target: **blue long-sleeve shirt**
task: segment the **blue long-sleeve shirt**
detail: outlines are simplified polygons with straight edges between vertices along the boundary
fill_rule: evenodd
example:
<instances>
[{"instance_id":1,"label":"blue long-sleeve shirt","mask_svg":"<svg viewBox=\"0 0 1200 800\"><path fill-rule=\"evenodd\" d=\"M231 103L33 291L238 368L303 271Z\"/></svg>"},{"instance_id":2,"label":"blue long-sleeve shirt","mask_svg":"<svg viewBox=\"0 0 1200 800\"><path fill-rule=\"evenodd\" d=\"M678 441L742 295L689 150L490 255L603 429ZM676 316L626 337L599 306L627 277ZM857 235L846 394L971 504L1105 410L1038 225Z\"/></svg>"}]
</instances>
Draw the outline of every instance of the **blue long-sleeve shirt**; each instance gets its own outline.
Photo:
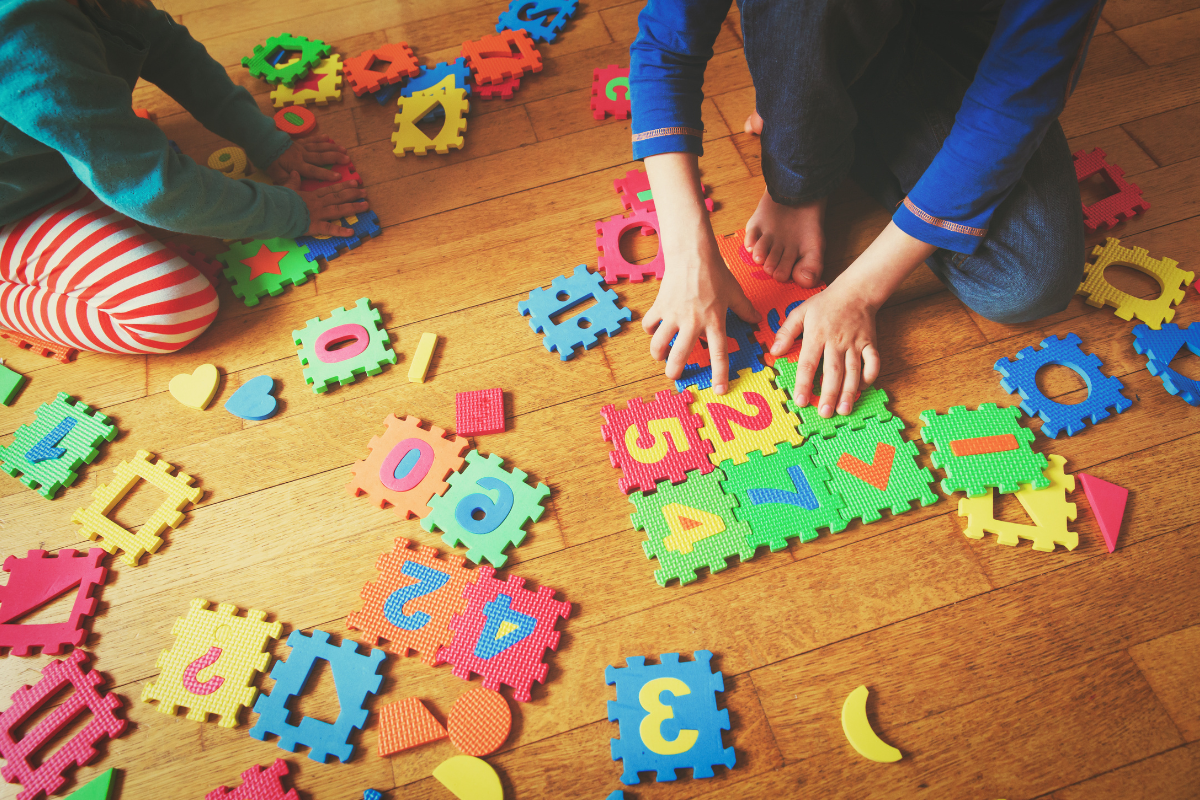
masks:
<instances>
[{"instance_id":1,"label":"blue long-sleeve shirt","mask_svg":"<svg viewBox=\"0 0 1200 800\"><path fill-rule=\"evenodd\" d=\"M139 76L161 87L208 129L242 147L256 166L267 167L289 147L292 141L260 112L248 91L231 83L223 67L169 15L152 7L110 0L74 5L64 0L0 0L0 63L5 65L0 84L0 225L11 223L66 195L81 181L109 206L142 223L169 230L229 239L302 235L310 220L304 201L290 189L230 178L175 153L157 124L134 115L131 92Z\"/></svg>"},{"instance_id":2,"label":"blue long-sleeve shirt","mask_svg":"<svg viewBox=\"0 0 1200 800\"><path fill-rule=\"evenodd\" d=\"M973 253L985 237L992 214L1013 188L1049 126L1060 114L1081 70L1085 48L1098 18L1102 0L1007 0L1002 6L996 28L958 112L954 126L937 155L892 217L900 228L922 241L958 252ZM650 0L639 17L639 34L631 48L630 98L632 103L633 153L638 160L663 152L703 153L701 111L703 75L731 0ZM830 137L812 153L772 153L772 147L783 147L768 129L773 117L830 114L835 104L827 98L845 87L798 87L783 80L779 96L758 95L758 107L764 118L764 160L801 162L787 173L767 177L788 186L771 186L772 194L802 197L815 186L825 189L848 168L844 151L851 141L852 115L840 135ZM788 62L788 54L756 51L746 50L751 73L756 76ZM753 39L749 26L762 16L751 7L774 0L739 0L748 43ZM756 39L787 46L789 37L763 36Z\"/></svg>"}]
</instances>

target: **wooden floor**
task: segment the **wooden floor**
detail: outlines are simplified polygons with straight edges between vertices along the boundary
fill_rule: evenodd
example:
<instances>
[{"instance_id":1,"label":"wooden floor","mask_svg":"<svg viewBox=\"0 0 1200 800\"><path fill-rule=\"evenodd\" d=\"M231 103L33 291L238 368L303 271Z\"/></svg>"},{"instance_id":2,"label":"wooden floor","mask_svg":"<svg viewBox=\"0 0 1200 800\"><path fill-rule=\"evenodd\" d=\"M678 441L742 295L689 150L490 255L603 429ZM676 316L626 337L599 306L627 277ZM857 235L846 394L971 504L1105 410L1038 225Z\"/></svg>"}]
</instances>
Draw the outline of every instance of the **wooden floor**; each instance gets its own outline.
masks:
<instances>
[{"instance_id":1,"label":"wooden floor","mask_svg":"<svg viewBox=\"0 0 1200 800\"><path fill-rule=\"evenodd\" d=\"M3 552L85 547L69 517L121 460L147 448L198 479L206 497L161 549L136 569L116 563L87 647L124 699L130 729L69 785L72 789L110 765L123 770L123 798L198 798L248 768L287 755L301 798L350 800L371 786L394 798L449 797L429 772L456 751L446 741L382 760L373 716L350 764L323 766L248 737L249 713L235 730L169 717L138 700L176 619L195 597L268 611L288 631L318 627L340 637L379 555L398 535L437 545L438 537L346 493L350 472L389 412L454 427L454 392L500 385L506 392L509 431L474 442L553 488L545 514L510 560L511 571L576 603L545 684L515 714L513 737L491 762L512 798L600 798L621 787L610 753L604 668L629 656L709 649L724 676L738 766L711 779L633 786L630 797L995 798L1195 798L1200 790L1200 510L1200 411L1167 394L1131 348L1131 325L1076 298L1067 311L1031 325L999 326L970 313L922 268L879 315L884 387L916 440L921 410L992 401L1011 405L991 364L1050 335L1075 331L1137 399L1132 409L1073 438L1037 439L1036 448L1132 491L1119 548L1108 555L1080 490L1079 549L1047 554L964 538L953 499L752 560L681 588L656 586L600 435L602 406L669 387L637 324L658 288L654 282L616 287L635 319L625 332L566 363L547 353L515 308L530 289L596 258L594 221L622 211L611 184L630 167L630 123L593 120L588 105L592 68L627 61L641 3L589 0L511 101L473 99L464 149L446 156L396 158L391 152L392 109L351 95L318 111L321 130L348 147L386 232L304 284L249 310L222 288L222 315L200 342L171 358L85 355L65 366L0 343L0 356L30 380L15 407L0 409L2 441L60 390L112 415L122 434L54 503L0 478ZM1151 208L1112 234L1195 271L1200 257L1200 0L1109 0L1083 78L1062 119L1073 149L1101 147L1142 187ZM269 113L269 88L237 65L252 45L281 30L323 38L347 57L387 41L406 40L428 64L456 56L461 42L491 32L503 3L472 0L164 1ZM720 35L706 78L704 176L718 205L712 221L721 235L742 228L762 190L758 140L738 132L754 101L734 11ZM383 374L318 396L304 385L290 331L364 296L378 306L402 360ZM375 706L409 696L424 697L442 719L466 685L448 668L390 656ZM887 220L850 184L836 195L830 213L830 264L848 264ZM838 724L842 700L859 683L870 686L873 726L906 756L895 766L870 763L851 750ZM201 161L223 144L152 86L134 94L186 153ZM262 373L276 378L285 410L271 421L243 423L219 406L237 386ZM186 411L166 391L171 376L209 362L226 374L217 402L205 413ZM0 699L37 677L48 656L0 658ZM407 382L408 360L424 330L442 338L427 384ZM332 682L324 673L298 710L327 718L336 713ZM118 520L136 526L156 500L140 489L118 510ZM1050 392L1069 401L1081 399L1081 383L1061 369L1045 378ZM1200 320L1200 299L1192 288L1175 321ZM218 241L179 237L214 254ZM634 243L636 257L652 256L649 238ZM34 619L65 614L60 603ZM1200 376L1194 356L1180 368Z\"/></svg>"}]
</instances>

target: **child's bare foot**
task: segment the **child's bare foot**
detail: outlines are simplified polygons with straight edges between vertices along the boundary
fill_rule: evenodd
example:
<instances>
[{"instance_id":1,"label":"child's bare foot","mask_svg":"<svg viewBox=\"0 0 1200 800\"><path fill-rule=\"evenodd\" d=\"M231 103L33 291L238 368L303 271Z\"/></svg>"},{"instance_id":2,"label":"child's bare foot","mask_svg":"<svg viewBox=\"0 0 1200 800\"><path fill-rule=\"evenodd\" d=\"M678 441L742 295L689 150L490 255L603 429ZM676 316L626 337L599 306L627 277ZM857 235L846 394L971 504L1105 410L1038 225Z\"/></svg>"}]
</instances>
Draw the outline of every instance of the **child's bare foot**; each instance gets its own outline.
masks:
<instances>
[{"instance_id":1,"label":"child's bare foot","mask_svg":"<svg viewBox=\"0 0 1200 800\"><path fill-rule=\"evenodd\" d=\"M825 199L795 207L779 205L765 191L756 210L747 223L744 245L766 274L781 282L786 282L790 279L802 287L811 288L820 282L823 269L824 240L823 229Z\"/></svg>"},{"instance_id":2,"label":"child's bare foot","mask_svg":"<svg viewBox=\"0 0 1200 800\"><path fill-rule=\"evenodd\" d=\"M744 132L750 134L757 135L761 135L763 124L763 120L756 110L747 118L744 124Z\"/></svg>"}]
</instances>

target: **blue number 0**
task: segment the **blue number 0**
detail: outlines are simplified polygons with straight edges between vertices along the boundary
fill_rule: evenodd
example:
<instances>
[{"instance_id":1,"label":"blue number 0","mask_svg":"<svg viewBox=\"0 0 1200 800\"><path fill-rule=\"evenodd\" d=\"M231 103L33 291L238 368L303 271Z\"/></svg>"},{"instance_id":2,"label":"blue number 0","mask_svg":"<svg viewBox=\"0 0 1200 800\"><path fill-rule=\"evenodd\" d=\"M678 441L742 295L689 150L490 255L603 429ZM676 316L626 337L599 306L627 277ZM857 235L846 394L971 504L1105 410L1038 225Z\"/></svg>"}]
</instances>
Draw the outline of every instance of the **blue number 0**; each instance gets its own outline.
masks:
<instances>
[{"instance_id":1,"label":"blue number 0","mask_svg":"<svg viewBox=\"0 0 1200 800\"><path fill-rule=\"evenodd\" d=\"M463 498L455 507L455 519L463 529L473 534L484 535L496 530L508 516L514 504L514 495L512 489L502 480L492 477L480 477L475 483L483 489L497 492L499 498L494 502L489 495L482 493L474 493ZM479 519L474 518L475 511L483 511L483 517Z\"/></svg>"},{"instance_id":2,"label":"blue number 0","mask_svg":"<svg viewBox=\"0 0 1200 800\"><path fill-rule=\"evenodd\" d=\"M407 616L403 610L404 605L411 600L430 594L442 588L449 580L450 576L446 573L433 569L412 561L406 561L401 568L402 574L417 579L417 583L402 587L394 591L387 599L384 606L384 614L387 620L396 627L406 630L417 630L428 624L431 619L429 614L419 611Z\"/></svg>"}]
</instances>

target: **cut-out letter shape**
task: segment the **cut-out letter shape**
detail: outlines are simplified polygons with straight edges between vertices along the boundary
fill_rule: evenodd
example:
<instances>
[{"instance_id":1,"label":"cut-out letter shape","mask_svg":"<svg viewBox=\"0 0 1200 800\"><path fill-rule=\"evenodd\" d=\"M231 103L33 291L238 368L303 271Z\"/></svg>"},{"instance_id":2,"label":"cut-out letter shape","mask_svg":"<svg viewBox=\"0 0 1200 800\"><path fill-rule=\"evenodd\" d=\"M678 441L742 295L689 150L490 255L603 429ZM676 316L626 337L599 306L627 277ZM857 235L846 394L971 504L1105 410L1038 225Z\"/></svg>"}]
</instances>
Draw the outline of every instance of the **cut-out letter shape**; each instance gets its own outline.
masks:
<instances>
[{"instance_id":1,"label":"cut-out letter shape","mask_svg":"<svg viewBox=\"0 0 1200 800\"><path fill-rule=\"evenodd\" d=\"M659 566L653 574L660 587L677 578L681 586L696 580L701 569L706 568L713 573L724 570L733 556L745 562L754 556L754 547L749 544L750 527L735 516L736 499L722 492L720 482L726 477L719 468L706 474L691 473L687 481L674 485L664 480L652 494L636 492L629 496L637 511L631 517L634 528L644 530L648 536L642 547L647 557L657 559Z\"/></svg>"},{"instance_id":2,"label":"cut-out letter shape","mask_svg":"<svg viewBox=\"0 0 1200 800\"><path fill-rule=\"evenodd\" d=\"M478 758L466 755L457 755L441 763L431 774L459 800L503 800L503 789L498 776L490 765Z\"/></svg>"},{"instance_id":3,"label":"cut-out letter shape","mask_svg":"<svg viewBox=\"0 0 1200 800\"><path fill-rule=\"evenodd\" d=\"M1109 237L1103 246L1097 245L1092 252L1096 260L1084 264L1085 278L1076 292L1084 297L1087 304L1096 307L1111 306L1119 318L1130 322L1134 316L1156 331L1165 322L1170 322L1176 313L1173 307L1185 299L1184 287L1191 284L1195 276L1195 272L1179 269L1177 261L1169 258L1153 259L1143 247L1126 248L1120 245L1120 240ZM1105 277L1105 270L1115 263L1135 269L1155 279L1161 288L1160 294L1152 299L1140 298L1114 287Z\"/></svg>"},{"instance_id":4,"label":"cut-out letter shape","mask_svg":"<svg viewBox=\"0 0 1200 800\"><path fill-rule=\"evenodd\" d=\"M80 402L73 402L67 393L60 392L52 403L44 403L37 409L35 421L17 428L12 444L0 447L0 469L48 499L53 499L59 490L74 483L83 464L90 464L98 455L101 442L113 440L119 431L107 416ZM64 453L57 455L45 453L52 446ZM27 458L32 450L36 460ZM65 433L59 425L66 427Z\"/></svg>"},{"instance_id":5,"label":"cut-out letter shape","mask_svg":"<svg viewBox=\"0 0 1200 800\"><path fill-rule=\"evenodd\" d=\"M649 404L639 397L631 398L623 409L608 404L600 411L606 422L601 429L603 438L614 445L609 457L612 466L623 471L618 486L624 494L636 490L646 493L653 492L658 481L669 480L673 485L683 482L692 469L706 475L715 468L708 455L713 451L712 443L699 437L699 429L703 423L700 416L689 411L695 395L689 390L678 393L667 389L657 393Z\"/></svg>"},{"instance_id":6,"label":"cut-out letter shape","mask_svg":"<svg viewBox=\"0 0 1200 800\"><path fill-rule=\"evenodd\" d=\"M381 312L371 307L369 298L360 298L353 309L335 308L328 319L313 318L307 321L304 329L291 332L294 343L302 348L297 354L304 369L305 382L310 385L315 393L325 393L332 384L348 385L362 375L379 375L386 364L396 364L397 356L390 345L390 336L381 325ZM339 348L335 346L352 340L356 342ZM348 350L353 354L348 356L341 350Z\"/></svg>"},{"instance_id":7,"label":"cut-out letter shape","mask_svg":"<svg viewBox=\"0 0 1200 800\"><path fill-rule=\"evenodd\" d=\"M379 727L378 752L380 756L384 757L431 742L446 738L449 733L429 711L420 699L415 697L404 699L382 707L379 711Z\"/></svg>"},{"instance_id":8,"label":"cut-out letter shape","mask_svg":"<svg viewBox=\"0 0 1200 800\"><path fill-rule=\"evenodd\" d=\"M744 370L731 381L727 393L717 396L712 388L697 390L691 409L700 415L704 423L699 435L713 444L710 460L717 466L729 458L734 465L746 463L748 454L756 451L768 455L776 451L776 445L785 442L798 446L804 441L797 430L798 418L786 408L786 394L773 384L774 371L768 367L756 372Z\"/></svg>"},{"instance_id":9,"label":"cut-out letter shape","mask_svg":"<svg viewBox=\"0 0 1200 800\"><path fill-rule=\"evenodd\" d=\"M301 800L295 788L284 791L282 779L288 775L289 769L288 763L282 759L276 759L272 766L265 769L257 765L253 766L241 773L242 785L231 790L224 786L220 786L207 794L204 800Z\"/></svg>"},{"instance_id":10,"label":"cut-out letter shape","mask_svg":"<svg viewBox=\"0 0 1200 800\"><path fill-rule=\"evenodd\" d=\"M1129 491L1123 487L1081 472L1078 476L1093 513L1096 518L1109 553L1114 552L1122 523L1128 497Z\"/></svg>"},{"instance_id":11,"label":"cut-out letter shape","mask_svg":"<svg viewBox=\"0 0 1200 800\"><path fill-rule=\"evenodd\" d=\"M524 541L526 524L536 522L545 510L542 504L551 491L542 482L533 487L527 482L528 474L518 469L504 470L502 459L497 455L484 456L477 450L472 450L466 455L467 466L462 472L449 475L450 488L442 495L433 497L428 501L433 512L421 520L421 526L427 531L442 530L442 541L451 546L464 545L468 547L466 557L477 565L485 559L497 568L506 562L505 548L518 546Z\"/></svg>"},{"instance_id":12,"label":"cut-out letter shape","mask_svg":"<svg viewBox=\"0 0 1200 800\"><path fill-rule=\"evenodd\" d=\"M468 603L466 610L450 622L455 635L450 644L439 651L437 662L452 664L455 675L468 681L473 674L481 675L484 688L498 691L502 684L512 687L517 702L528 702L531 698L530 690L534 682L544 683L549 667L542 660L545 650L557 650L560 634L555 627L558 618L567 619L571 610L571 603L555 599L556 590L543 585L535 592L524 588L524 579L510 574L505 582L494 578L494 568L484 564L477 569L478 581L463 588L463 593Z\"/></svg>"},{"instance_id":13,"label":"cut-out letter shape","mask_svg":"<svg viewBox=\"0 0 1200 800\"><path fill-rule=\"evenodd\" d=\"M451 743L462 752L468 755L480 757L493 753L500 748L508 737L511 729L512 714L507 700L498 692L480 687L470 688L456 700L448 716L447 727Z\"/></svg>"},{"instance_id":14,"label":"cut-out letter shape","mask_svg":"<svg viewBox=\"0 0 1200 800\"><path fill-rule=\"evenodd\" d=\"M918 451L914 442L905 441L901 434L905 424L898 416L885 421L870 418L858 432L842 426L831 439L812 439L817 448L815 463L828 469L831 477L829 487L846 502L840 512L845 520L860 518L864 525L880 520L882 510L889 509L893 515L911 511L911 502L917 500L923 507L937 502L937 497L930 489L933 477L929 470L920 467L916 459Z\"/></svg>"},{"instance_id":15,"label":"cut-out letter shape","mask_svg":"<svg viewBox=\"0 0 1200 800\"><path fill-rule=\"evenodd\" d=\"M818 538L818 528L827 528L832 534L844 530L848 523L840 513L845 504L842 498L828 488L830 473L828 469L815 463L816 445L810 441L799 447L783 442L772 456L750 452L747 463L739 465L726 464L724 470L728 478L722 482L722 491L737 499L733 514L750 527L748 541L752 549L767 544L773 552L786 548L789 539L799 537L802 543Z\"/></svg>"},{"instance_id":16,"label":"cut-out letter shape","mask_svg":"<svg viewBox=\"0 0 1200 800\"><path fill-rule=\"evenodd\" d=\"M33 800L56 793L65 781L65 772L75 766L84 766L98 757L97 744L105 738L117 738L124 732L127 722L116 715L123 703L116 694L100 692L106 677L95 670L87 669L89 654L75 649L66 659L50 661L42 670L42 677L34 686L25 685L13 694L11 706L0 715L0 758L5 759L6 765L0 768L0 777L10 783L20 783L24 789L16 795L16 800ZM91 713L91 719L69 740L52 753L44 752L44 745L73 723L85 710ZM18 739L15 733L24 722L34 716L67 687L73 687L73 693Z\"/></svg>"},{"instance_id":17,"label":"cut-out letter shape","mask_svg":"<svg viewBox=\"0 0 1200 800\"><path fill-rule=\"evenodd\" d=\"M308 758L325 764L331 755L343 764L352 758L354 746L348 741L352 731L365 725L369 711L362 707L368 696L378 691L383 676L377 673L386 656L382 650L371 649L368 655L359 654L357 642L346 639L338 647L329 642L329 633L314 628L310 636L296 629L288 637L289 654L286 661L277 661L270 674L275 683L270 694L259 695L253 710L260 716L249 733L254 738L265 741L268 735L278 736L278 747L290 752L301 746L309 747ZM291 697L301 695L318 658L329 663L336 688L339 710L334 724L305 715L296 726L289 723L287 704Z\"/></svg>"},{"instance_id":18,"label":"cut-out letter shape","mask_svg":"<svg viewBox=\"0 0 1200 800\"><path fill-rule=\"evenodd\" d=\"M427 431L419 418L408 416L400 420L390 413L384 421L388 431L369 442L370 456L352 465L353 479L346 487L352 496L368 495L372 502L380 508L391 506L402 519L427 517L431 512L429 501L433 496L442 494L450 487L445 478L461 468L464 462L463 454L469 446L469 440L458 435L447 440L445 430L431 426Z\"/></svg>"},{"instance_id":19,"label":"cut-out letter shape","mask_svg":"<svg viewBox=\"0 0 1200 800\"><path fill-rule=\"evenodd\" d=\"M107 484L99 484L94 491L92 503L88 507L75 510L71 520L81 525L80 533L94 541L109 554L116 554L118 549L122 551L121 559L131 566L137 566L144 553L156 553L163 541L160 535L168 528L176 528L185 520L184 507L200 501L204 493L202 489L190 485L195 478L185 473L170 474L176 468L161 459L151 463L152 453L140 449L133 459L121 463L114 471L114 478ZM166 496L160 505L138 529L136 534L119 526L107 516L140 479L164 492Z\"/></svg>"},{"instance_id":20,"label":"cut-out letter shape","mask_svg":"<svg viewBox=\"0 0 1200 800\"><path fill-rule=\"evenodd\" d=\"M0 652L9 647L13 656L29 656L36 647L45 655L60 655L69 646L81 646L87 637L86 621L96 610L101 589L107 578L107 569L101 564L105 554L100 548L94 548L85 553L66 548L50 555L45 550L31 550L26 557L7 556L2 569L9 574L7 584L0 587ZM57 623L17 623L18 619L73 589L77 590L68 621Z\"/></svg>"},{"instance_id":21,"label":"cut-out letter shape","mask_svg":"<svg viewBox=\"0 0 1200 800\"><path fill-rule=\"evenodd\" d=\"M1115 226L1122 219L1130 219L1140 212L1149 210L1150 204L1143 198L1140 186L1125 181L1123 168L1106 162L1106 152L1096 147L1090 154L1082 150L1073 153L1077 181L1081 183L1102 171L1116 188L1116 192L1090 205L1082 203L1085 225L1091 230Z\"/></svg>"},{"instance_id":22,"label":"cut-out letter shape","mask_svg":"<svg viewBox=\"0 0 1200 800\"><path fill-rule=\"evenodd\" d=\"M621 323L630 321L632 317L631 309L619 307L617 293L603 287L600 274L589 272L586 264L579 264L571 276L559 276L553 280L550 288L539 287L532 290L527 299L518 303L518 311L529 318L529 325L534 332L544 332L543 344L549 352L558 351L561 361L574 357L576 346L590 349L598 343L600 331L611 337L621 332ZM594 305L572 316L563 318L556 322L554 318L589 300L594 300Z\"/></svg>"},{"instance_id":23,"label":"cut-out letter shape","mask_svg":"<svg viewBox=\"0 0 1200 800\"><path fill-rule=\"evenodd\" d=\"M851 745L859 754L872 761L883 763L890 763L900 760L902 756L900 751L881 740L871 727L866 712L866 707L869 691L865 686L859 686L847 697L843 705L841 717L843 731Z\"/></svg>"},{"instance_id":24,"label":"cut-out letter shape","mask_svg":"<svg viewBox=\"0 0 1200 800\"><path fill-rule=\"evenodd\" d=\"M1034 551L1053 552L1057 543L1070 551L1078 546L1078 534L1066 526L1077 517L1077 505L1066 500L1066 494L1075 489L1075 477L1064 472L1066 460L1061 456L1048 455L1049 465L1045 473L1050 480L1048 488L1034 489L1027 484L1014 494L1034 523L1030 525L994 519L993 490L989 489L985 495L960 499L957 514L967 517L967 526L963 533L970 538L981 539L985 533L996 533L1000 544L1016 546L1021 538L1032 540Z\"/></svg>"},{"instance_id":25,"label":"cut-out letter shape","mask_svg":"<svg viewBox=\"0 0 1200 800\"><path fill-rule=\"evenodd\" d=\"M644 657L626 657L626 667L605 667L605 683L616 686L617 700L608 702L608 720L619 724L619 737L611 740L612 759L623 761L622 783L632 786L640 782L639 772L654 771L658 782L675 781L677 769L691 768L694 778L714 778L713 767L720 764L731 770L737 763L734 748L723 746L721 731L731 729L728 711L717 707L716 693L725 691L722 672L711 672L712 652L700 650L694 652L693 661L682 662L677 653L660 654L658 665L646 665Z\"/></svg>"},{"instance_id":26,"label":"cut-out letter shape","mask_svg":"<svg viewBox=\"0 0 1200 800\"><path fill-rule=\"evenodd\" d=\"M253 681L258 673L266 670L270 656L264 650L281 632L281 622L265 622L266 612L250 609L244 617L237 614L238 608L232 604L220 604L216 610L209 609L209 601L202 599L192 599L187 617L178 618L173 627L174 645L160 654L157 663L160 674L155 680L144 685L141 697L142 702L156 701L161 713L172 715L181 707L187 708L187 720L206 722L209 714L218 715L220 727L236 727L241 707L251 708L258 693Z\"/></svg>"},{"instance_id":27,"label":"cut-out letter shape","mask_svg":"<svg viewBox=\"0 0 1200 800\"><path fill-rule=\"evenodd\" d=\"M87 784L69 795L67 800L110 800L115 769L111 768L96 777Z\"/></svg>"},{"instance_id":28,"label":"cut-out letter shape","mask_svg":"<svg viewBox=\"0 0 1200 800\"><path fill-rule=\"evenodd\" d=\"M962 406L951 407L948 413L939 415L935 410L926 410L919 416L925 424L921 431L922 438L936 447L931 457L934 467L945 471L947 477L940 484L947 495L963 490L970 497L981 495L990 487L996 487L1003 493L1016 492L1021 484L1031 484L1036 488L1049 487L1049 480L1044 474L1047 464L1046 456L1032 450L1033 431L1020 425L1018 420L1022 413L1018 406L998 407L992 403L982 403L974 411Z\"/></svg>"},{"instance_id":29,"label":"cut-out letter shape","mask_svg":"<svg viewBox=\"0 0 1200 800\"><path fill-rule=\"evenodd\" d=\"M590 104L594 119L603 121L609 114L618 120L631 119L631 98L629 92L629 68L609 64L606 68L594 68Z\"/></svg>"},{"instance_id":30,"label":"cut-out letter shape","mask_svg":"<svg viewBox=\"0 0 1200 800\"><path fill-rule=\"evenodd\" d=\"M363 607L347 617L347 628L362 631L364 642L402 656L414 650L426 664L435 665L437 651L454 638L448 623L467 607L462 589L477 578L475 573L463 567L464 557L455 553L440 557L437 549L417 545L405 538L396 538L391 552L380 555L376 563L379 579L366 584L361 591Z\"/></svg>"},{"instance_id":31,"label":"cut-out letter shape","mask_svg":"<svg viewBox=\"0 0 1200 800\"><path fill-rule=\"evenodd\" d=\"M523 29L502 31L494 35L483 36L480 40L463 42L460 54L475 74L479 85L500 83L512 78L519 78L528 72L540 72L543 68L542 57L530 35Z\"/></svg>"}]
</instances>

